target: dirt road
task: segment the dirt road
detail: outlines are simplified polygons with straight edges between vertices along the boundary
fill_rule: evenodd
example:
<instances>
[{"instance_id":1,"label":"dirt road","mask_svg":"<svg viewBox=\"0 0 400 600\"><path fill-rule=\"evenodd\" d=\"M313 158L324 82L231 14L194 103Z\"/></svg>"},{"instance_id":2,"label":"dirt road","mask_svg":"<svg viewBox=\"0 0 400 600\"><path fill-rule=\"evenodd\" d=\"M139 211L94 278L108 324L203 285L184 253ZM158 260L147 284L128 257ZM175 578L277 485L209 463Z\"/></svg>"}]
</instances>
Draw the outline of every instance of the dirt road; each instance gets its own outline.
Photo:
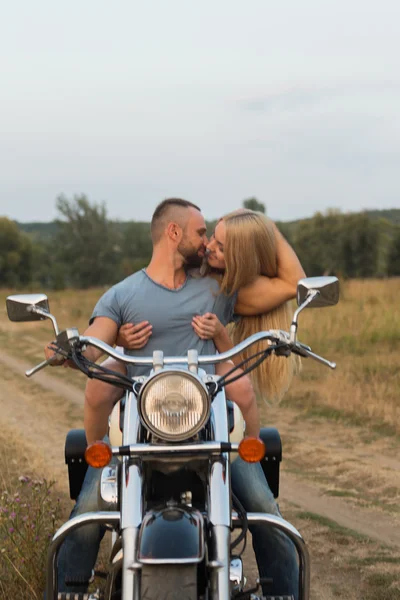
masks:
<instances>
[{"instance_id":1,"label":"dirt road","mask_svg":"<svg viewBox=\"0 0 400 600\"><path fill-rule=\"evenodd\" d=\"M398 503L400 492L400 464L396 442L389 438L369 437L362 429L328 421L304 419L300 412L283 408L264 410L264 422L279 427L284 444L284 460L282 464L280 504L282 511L303 533L305 527L314 558L313 583L315 598L328 600L332 597L361 598L356 591L342 596L331 592L335 585L333 572L341 566L337 561L330 568L329 547L319 552L317 540L320 529L327 526L327 518L343 529L349 529L369 539L379 547L390 546L397 553L396 547L400 548L400 533ZM23 372L33 366L3 352L0 356L0 371L4 383L0 390L0 421L3 434L8 435L29 458L30 464L49 478L56 478L61 491L67 489L63 452L65 435L69 428L82 426L82 391L59 380L47 368L28 381ZM325 575L330 573L333 583L327 584Z\"/></svg>"}]
</instances>

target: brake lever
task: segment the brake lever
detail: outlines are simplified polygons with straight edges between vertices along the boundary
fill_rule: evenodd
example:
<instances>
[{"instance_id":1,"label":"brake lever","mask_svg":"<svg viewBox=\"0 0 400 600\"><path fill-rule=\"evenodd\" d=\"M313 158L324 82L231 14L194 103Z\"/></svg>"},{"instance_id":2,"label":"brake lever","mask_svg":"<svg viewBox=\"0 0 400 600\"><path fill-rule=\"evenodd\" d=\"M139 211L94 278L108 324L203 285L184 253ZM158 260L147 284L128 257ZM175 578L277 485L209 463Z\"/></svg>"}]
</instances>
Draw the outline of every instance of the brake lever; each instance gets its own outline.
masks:
<instances>
[{"instance_id":1,"label":"brake lever","mask_svg":"<svg viewBox=\"0 0 400 600\"><path fill-rule=\"evenodd\" d=\"M292 347L292 352L302 357L307 358L311 358L325 365L332 369L336 369L336 363L328 360L312 352L310 347L303 344L296 343L296 345Z\"/></svg>"},{"instance_id":2,"label":"brake lever","mask_svg":"<svg viewBox=\"0 0 400 600\"><path fill-rule=\"evenodd\" d=\"M48 359L42 362L31 369L25 372L26 377L30 377L39 371L48 366L51 365L56 362L56 354Z\"/></svg>"},{"instance_id":3,"label":"brake lever","mask_svg":"<svg viewBox=\"0 0 400 600\"><path fill-rule=\"evenodd\" d=\"M294 344L290 343L290 351L305 358L311 358L325 365L332 369L336 369L336 363L328 360L316 354L311 351L311 347L304 344L300 342L296 341ZM289 343L287 332L283 331L279 331L279 336L280 340L284 343ZM277 351L274 352L278 353Z\"/></svg>"},{"instance_id":4,"label":"brake lever","mask_svg":"<svg viewBox=\"0 0 400 600\"><path fill-rule=\"evenodd\" d=\"M61 348L53 343L48 345L49 349L54 350L55 354L47 359L43 361L31 369L25 372L26 377L30 377L32 376L44 368L50 365L56 364L59 360L59 354L66 360L69 358L69 354L64 348L67 348L68 346L68 337L65 336L65 332L61 332L57 337L58 342L61 335L61 341L65 347ZM70 334L69 339L76 339ZM67 334L72 330L67 330ZM75 330L73 330L75 336L76 338Z\"/></svg>"}]
</instances>

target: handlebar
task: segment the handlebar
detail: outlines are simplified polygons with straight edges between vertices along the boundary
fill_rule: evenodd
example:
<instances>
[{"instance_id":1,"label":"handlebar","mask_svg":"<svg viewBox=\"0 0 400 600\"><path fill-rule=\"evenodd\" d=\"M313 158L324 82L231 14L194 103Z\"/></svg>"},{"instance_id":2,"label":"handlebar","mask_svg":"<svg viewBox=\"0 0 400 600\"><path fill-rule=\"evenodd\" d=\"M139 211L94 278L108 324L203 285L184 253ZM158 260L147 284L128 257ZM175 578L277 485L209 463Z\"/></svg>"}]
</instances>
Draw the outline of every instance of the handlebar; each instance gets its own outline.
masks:
<instances>
[{"instance_id":1,"label":"handlebar","mask_svg":"<svg viewBox=\"0 0 400 600\"><path fill-rule=\"evenodd\" d=\"M205 365L221 363L231 359L255 343L266 339L272 343L277 343L286 344L291 351L304 357L309 357L333 369L336 369L336 363L330 361L312 352L310 347L299 342L294 343L290 342L290 333L280 330L269 330L254 334L224 353L212 355L200 355L198 358L198 365ZM102 351L110 356L127 364L149 366L153 366L153 357L138 357L125 355L102 341L92 337L80 336L79 338L80 342L87 345L91 345ZM164 357L163 361L165 365L178 364L188 364L188 356L168 357Z\"/></svg>"},{"instance_id":2,"label":"handlebar","mask_svg":"<svg viewBox=\"0 0 400 600\"><path fill-rule=\"evenodd\" d=\"M262 340L267 339L275 341L281 341L277 337L278 332L270 331L265 331L254 334L243 341L230 350L220 354L206 355L202 355L198 356L198 364L203 365L216 364L229 360L253 344ZM141 357L129 356L118 351L107 344L96 338L91 337L79 336L80 343L93 346L112 357L127 364L146 366L153 366L153 356L149 357ZM163 361L165 365L178 364L188 364L188 355L171 357L171 356L164 357Z\"/></svg>"},{"instance_id":3,"label":"handlebar","mask_svg":"<svg viewBox=\"0 0 400 600\"><path fill-rule=\"evenodd\" d=\"M282 330L271 330L256 333L247 338L229 350L220 354L206 355L202 355L198 356L197 361L199 365L206 365L222 363L231 359L252 345L263 340L267 340L270 346L278 343L285 346L291 351L305 358L311 358L333 369L336 369L336 363L330 361L312 352L310 347L297 341L291 342L289 333ZM63 341L64 351L66 348L66 339L71 347L78 344L81 346L90 345L111 357L126 364L152 367L154 364L154 356L149 356L145 357L131 356L122 353L117 350L106 343L96 338L88 336L80 336L72 330L67 330L58 335ZM184 356L163 357L163 365L187 365L189 362L189 355ZM40 370L53 362L53 356L25 373L28 378Z\"/></svg>"}]
</instances>

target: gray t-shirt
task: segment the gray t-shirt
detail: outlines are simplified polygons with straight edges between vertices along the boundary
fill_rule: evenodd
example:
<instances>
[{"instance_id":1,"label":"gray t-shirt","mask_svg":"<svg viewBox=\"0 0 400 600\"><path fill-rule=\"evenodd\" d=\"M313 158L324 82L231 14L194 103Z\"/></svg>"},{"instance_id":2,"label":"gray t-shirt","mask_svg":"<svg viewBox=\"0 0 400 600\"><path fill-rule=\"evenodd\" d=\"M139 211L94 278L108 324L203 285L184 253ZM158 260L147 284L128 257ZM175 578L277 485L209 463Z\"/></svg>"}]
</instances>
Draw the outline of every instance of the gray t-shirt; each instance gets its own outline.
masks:
<instances>
[{"instance_id":1,"label":"gray t-shirt","mask_svg":"<svg viewBox=\"0 0 400 600\"><path fill-rule=\"evenodd\" d=\"M229 296L219 293L219 284L215 279L208 277L195 277L189 272L185 282L179 289L169 289L153 281L144 269L133 274L111 288L100 298L93 311L90 322L97 317L107 317L116 322L119 327L123 324L149 321L153 328L151 337L143 349L125 350L128 355L141 356L152 356L154 350L162 350L165 356L185 356L189 349L195 349L200 354L215 354L215 347L212 340L203 340L198 337L192 326L192 319L195 314L201 315L207 312L215 313L224 326L232 320L237 294ZM130 376L138 376L148 373L149 367L134 366L128 369ZM213 365L205 368L206 372L214 372Z\"/></svg>"}]
</instances>

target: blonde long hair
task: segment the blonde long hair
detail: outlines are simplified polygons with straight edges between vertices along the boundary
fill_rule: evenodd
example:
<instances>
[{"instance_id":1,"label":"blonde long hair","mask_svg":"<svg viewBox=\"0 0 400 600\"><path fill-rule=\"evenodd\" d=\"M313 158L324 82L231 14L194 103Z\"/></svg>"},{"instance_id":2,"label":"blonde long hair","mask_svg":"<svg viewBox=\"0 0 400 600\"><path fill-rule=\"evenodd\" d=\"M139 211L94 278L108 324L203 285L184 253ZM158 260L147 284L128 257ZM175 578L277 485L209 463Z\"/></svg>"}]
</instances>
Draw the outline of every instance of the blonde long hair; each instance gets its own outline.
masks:
<instances>
[{"instance_id":1,"label":"blonde long hair","mask_svg":"<svg viewBox=\"0 0 400 600\"><path fill-rule=\"evenodd\" d=\"M223 217L226 229L224 248L224 256L226 267L221 282L221 292L231 294L252 283L260 276L275 277L278 269L276 240L273 223L264 214L246 209L240 209ZM250 374L256 393L269 402L279 402L287 390L295 373L299 371L300 365L298 358L292 355L287 358L272 354L260 366L253 370ZM291 302L286 302L270 312L255 316L242 316L238 322L229 325L229 332L234 344L257 332L270 329L282 329L287 331L290 326L292 314ZM242 357L246 358L266 348L266 342L261 342L242 353Z\"/></svg>"}]
</instances>

